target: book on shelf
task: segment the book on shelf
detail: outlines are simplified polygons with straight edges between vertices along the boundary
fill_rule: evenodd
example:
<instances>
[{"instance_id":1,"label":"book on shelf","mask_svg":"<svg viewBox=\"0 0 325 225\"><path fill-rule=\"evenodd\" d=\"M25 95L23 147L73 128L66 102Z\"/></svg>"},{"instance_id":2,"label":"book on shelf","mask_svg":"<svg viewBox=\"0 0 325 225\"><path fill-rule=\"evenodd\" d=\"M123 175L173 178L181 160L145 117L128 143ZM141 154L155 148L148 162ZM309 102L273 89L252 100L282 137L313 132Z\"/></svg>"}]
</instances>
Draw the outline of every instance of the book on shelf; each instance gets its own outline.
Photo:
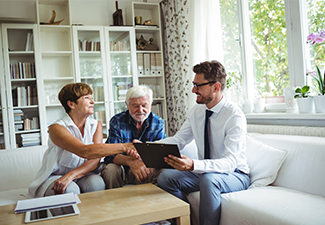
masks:
<instances>
[{"instance_id":1,"label":"book on shelf","mask_svg":"<svg viewBox=\"0 0 325 225\"><path fill-rule=\"evenodd\" d=\"M100 44L100 42L95 41L91 41L83 40L79 39L78 43L79 51L101 51Z\"/></svg>"},{"instance_id":2,"label":"book on shelf","mask_svg":"<svg viewBox=\"0 0 325 225\"><path fill-rule=\"evenodd\" d=\"M95 119L102 123L102 124L106 124L106 118L105 111L96 111L95 114Z\"/></svg>"},{"instance_id":3,"label":"book on shelf","mask_svg":"<svg viewBox=\"0 0 325 225\"><path fill-rule=\"evenodd\" d=\"M24 130L26 131L30 130L39 129L39 125L38 118L36 117L32 117L31 119L29 118L25 118L24 121Z\"/></svg>"},{"instance_id":4,"label":"book on shelf","mask_svg":"<svg viewBox=\"0 0 325 225\"><path fill-rule=\"evenodd\" d=\"M21 135L22 146L25 147L37 145L40 145L41 144L41 140L40 133L28 133L26 134L21 134L20 137Z\"/></svg>"},{"instance_id":5,"label":"book on shelf","mask_svg":"<svg viewBox=\"0 0 325 225\"><path fill-rule=\"evenodd\" d=\"M37 89L36 84L31 84L31 85L19 87L16 87L12 89L12 92L13 106L18 106L18 107L22 106L26 106L37 105Z\"/></svg>"},{"instance_id":6,"label":"book on shelf","mask_svg":"<svg viewBox=\"0 0 325 225\"><path fill-rule=\"evenodd\" d=\"M126 96L126 93L129 88L127 83L125 82L117 82L117 85L116 83L115 88L117 100L125 100Z\"/></svg>"},{"instance_id":7,"label":"book on shelf","mask_svg":"<svg viewBox=\"0 0 325 225\"><path fill-rule=\"evenodd\" d=\"M36 78L35 71L35 63L31 62L17 62L15 63L11 63L10 65L10 69L11 79L19 79L32 78Z\"/></svg>"},{"instance_id":8,"label":"book on shelf","mask_svg":"<svg viewBox=\"0 0 325 225\"><path fill-rule=\"evenodd\" d=\"M103 86L95 86L91 89L93 89L93 97L95 101L104 101L104 90Z\"/></svg>"},{"instance_id":9,"label":"book on shelf","mask_svg":"<svg viewBox=\"0 0 325 225\"><path fill-rule=\"evenodd\" d=\"M23 77L23 73L22 62L18 62L19 74L19 79L22 79Z\"/></svg>"},{"instance_id":10,"label":"book on shelf","mask_svg":"<svg viewBox=\"0 0 325 225\"><path fill-rule=\"evenodd\" d=\"M162 98L163 96L161 95L160 86L161 85L148 84L150 85L146 85L153 91L153 98ZM147 84L143 84L141 85L145 85Z\"/></svg>"},{"instance_id":11,"label":"book on shelf","mask_svg":"<svg viewBox=\"0 0 325 225\"><path fill-rule=\"evenodd\" d=\"M163 116L162 109L162 105L159 101L158 103L152 105L151 110L152 112L162 118Z\"/></svg>"},{"instance_id":12,"label":"book on shelf","mask_svg":"<svg viewBox=\"0 0 325 225\"><path fill-rule=\"evenodd\" d=\"M118 41L116 42L110 41L110 51L129 51L130 49L130 45L128 41Z\"/></svg>"},{"instance_id":13,"label":"book on shelf","mask_svg":"<svg viewBox=\"0 0 325 225\"><path fill-rule=\"evenodd\" d=\"M17 122L15 122L15 132L17 132L23 130L23 123Z\"/></svg>"},{"instance_id":14,"label":"book on shelf","mask_svg":"<svg viewBox=\"0 0 325 225\"><path fill-rule=\"evenodd\" d=\"M23 119L24 113L21 109L20 109L15 109L13 110L14 116L14 121L17 122L21 122L21 124Z\"/></svg>"},{"instance_id":15,"label":"book on shelf","mask_svg":"<svg viewBox=\"0 0 325 225\"><path fill-rule=\"evenodd\" d=\"M28 33L27 36L25 48L25 51L33 51L34 46L33 45L33 35L32 33Z\"/></svg>"}]
</instances>

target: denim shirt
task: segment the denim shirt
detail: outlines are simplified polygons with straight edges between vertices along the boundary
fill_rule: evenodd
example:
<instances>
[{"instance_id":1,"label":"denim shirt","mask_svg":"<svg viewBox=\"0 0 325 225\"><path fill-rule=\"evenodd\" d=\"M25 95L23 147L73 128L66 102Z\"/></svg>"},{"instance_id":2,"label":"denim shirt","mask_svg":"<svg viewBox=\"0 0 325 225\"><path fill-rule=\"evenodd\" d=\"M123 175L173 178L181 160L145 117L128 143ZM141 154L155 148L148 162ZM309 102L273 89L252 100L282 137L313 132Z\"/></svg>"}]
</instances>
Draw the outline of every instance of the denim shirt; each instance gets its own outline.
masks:
<instances>
[{"instance_id":1,"label":"denim shirt","mask_svg":"<svg viewBox=\"0 0 325 225\"><path fill-rule=\"evenodd\" d=\"M166 138L165 129L165 123L163 119L156 115L151 112L148 117L144 122L139 136L137 138L137 133L138 131L135 123L128 110L127 110L113 116L110 121L108 133L108 137L105 143L129 143L136 139L137 139L144 143L147 141L154 141ZM116 155L113 155L105 157L104 161L106 164L111 163Z\"/></svg>"}]
</instances>

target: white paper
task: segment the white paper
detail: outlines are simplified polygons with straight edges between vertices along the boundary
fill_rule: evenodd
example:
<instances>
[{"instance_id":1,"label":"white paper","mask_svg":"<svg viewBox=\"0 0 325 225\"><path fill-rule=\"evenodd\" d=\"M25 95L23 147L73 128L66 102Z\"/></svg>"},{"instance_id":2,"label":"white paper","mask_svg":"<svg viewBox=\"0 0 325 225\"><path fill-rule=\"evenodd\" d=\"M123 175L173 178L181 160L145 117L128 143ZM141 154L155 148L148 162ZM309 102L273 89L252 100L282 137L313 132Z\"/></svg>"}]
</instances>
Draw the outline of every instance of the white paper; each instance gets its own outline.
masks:
<instances>
[{"instance_id":1,"label":"white paper","mask_svg":"<svg viewBox=\"0 0 325 225\"><path fill-rule=\"evenodd\" d=\"M20 200L18 201L15 209L15 213L21 213L29 211L34 211L36 210L50 208L59 206L63 206L81 203L80 199L79 199L78 195L77 195L73 193L65 193L67 194L63 194L50 196L36 198L24 200Z\"/></svg>"}]
</instances>

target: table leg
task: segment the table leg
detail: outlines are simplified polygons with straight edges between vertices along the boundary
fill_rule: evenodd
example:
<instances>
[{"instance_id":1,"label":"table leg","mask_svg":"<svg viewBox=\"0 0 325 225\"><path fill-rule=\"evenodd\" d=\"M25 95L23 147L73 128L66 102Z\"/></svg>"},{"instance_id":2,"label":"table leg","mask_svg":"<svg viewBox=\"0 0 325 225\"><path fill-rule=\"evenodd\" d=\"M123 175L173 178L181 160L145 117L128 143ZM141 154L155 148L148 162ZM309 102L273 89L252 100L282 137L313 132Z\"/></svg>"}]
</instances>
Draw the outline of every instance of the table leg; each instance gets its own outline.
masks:
<instances>
[{"instance_id":1,"label":"table leg","mask_svg":"<svg viewBox=\"0 0 325 225\"><path fill-rule=\"evenodd\" d=\"M184 216L183 216L176 218L177 222L177 225L190 225L190 216L188 215Z\"/></svg>"}]
</instances>

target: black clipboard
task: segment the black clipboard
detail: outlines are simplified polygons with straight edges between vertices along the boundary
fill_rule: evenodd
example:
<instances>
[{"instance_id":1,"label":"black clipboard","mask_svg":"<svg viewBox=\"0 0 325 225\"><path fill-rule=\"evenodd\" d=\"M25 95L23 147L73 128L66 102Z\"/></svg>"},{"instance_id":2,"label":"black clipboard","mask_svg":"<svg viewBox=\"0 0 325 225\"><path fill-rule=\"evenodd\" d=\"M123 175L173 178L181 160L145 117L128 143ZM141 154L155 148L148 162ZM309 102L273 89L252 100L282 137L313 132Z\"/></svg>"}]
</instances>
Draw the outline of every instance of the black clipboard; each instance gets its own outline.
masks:
<instances>
[{"instance_id":1,"label":"black clipboard","mask_svg":"<svg viewBox=\"0 0 325 225\"><path fill-rule=\"evenodd\" d=\"M166 157L170 154L176 156L180 158L180 153L177 145L175 144L152 143L151 143L133 143L140 156L147 168L154 168L158 169L165 168L173 168L164 161L164 157Z\"/></svg>"}]
</instances>

